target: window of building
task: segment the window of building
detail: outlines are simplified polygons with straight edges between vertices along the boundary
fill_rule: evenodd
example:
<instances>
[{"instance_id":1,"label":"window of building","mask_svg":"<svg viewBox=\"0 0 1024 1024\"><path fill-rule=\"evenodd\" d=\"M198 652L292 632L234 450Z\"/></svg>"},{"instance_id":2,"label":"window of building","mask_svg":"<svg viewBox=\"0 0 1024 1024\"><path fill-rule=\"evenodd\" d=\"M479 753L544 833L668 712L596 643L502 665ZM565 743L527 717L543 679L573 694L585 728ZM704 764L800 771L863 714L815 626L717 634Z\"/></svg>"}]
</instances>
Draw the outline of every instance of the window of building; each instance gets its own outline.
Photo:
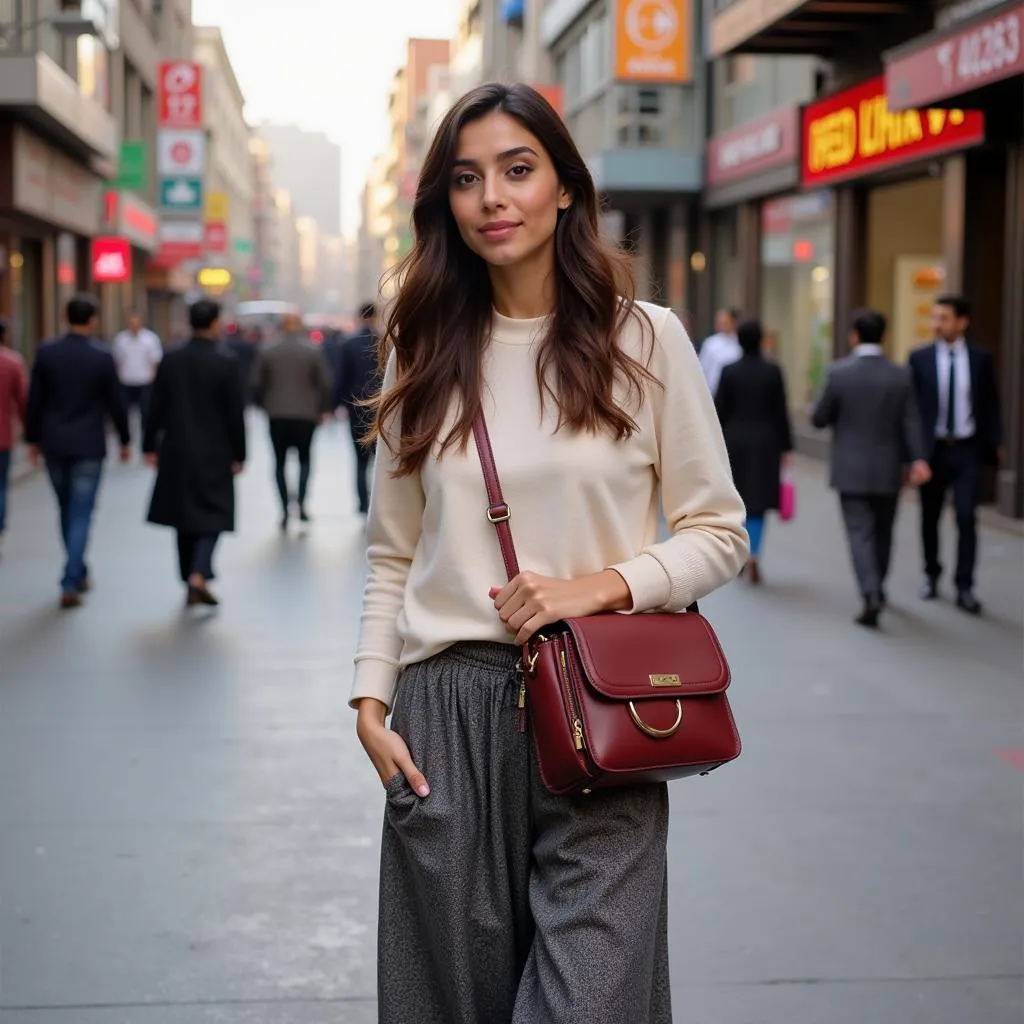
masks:
<instances>
[{"instance_id":1,"label":"window of building","mask_svg":"<svg viewBox=\"0 0 1024 1024\"><path fill-rule=\"evenodd\" d=\"M833 351L833 325L834 221L833 197L830 191L782 197L762 204L761 289L760 317L766 333L774 337L774 354L784 372L790 404L795 412L809 407L823 382Z\"/></svg>"},{"instance_id":2,"label":"window of building","mask_svg":"<svg viewBox=\"0 0 1024 1024\"><path fill-rule=\"evenodd\" d=\"M611 45L609 18L605 13L586 24L582 31L555 60L556 80L563 86L566 104L571 106L585 99L604 86L609 81Z\"/></svg>"}]
</instances>

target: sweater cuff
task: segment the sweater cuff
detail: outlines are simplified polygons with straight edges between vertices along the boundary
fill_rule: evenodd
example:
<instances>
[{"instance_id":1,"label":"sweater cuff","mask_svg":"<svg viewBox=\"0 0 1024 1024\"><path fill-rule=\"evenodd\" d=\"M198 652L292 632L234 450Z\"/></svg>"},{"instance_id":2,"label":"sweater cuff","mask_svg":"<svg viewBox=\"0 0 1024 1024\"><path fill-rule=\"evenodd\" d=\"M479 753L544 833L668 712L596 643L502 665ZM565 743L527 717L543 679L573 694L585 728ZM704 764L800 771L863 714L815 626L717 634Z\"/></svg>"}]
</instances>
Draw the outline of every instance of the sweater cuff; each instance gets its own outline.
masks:
<instances>
[{"instance_id":1,"label":"sweater cuff","mask_svg":"<svg viewBox=\"0 0 1024 1024\"><path fill-rule=\"evenodd\" d=\"M663 607L667 604L671 596L672 582L667 572L659 560L649 553L644 553L626 562L611 566L626 582L632 597L631 613L640 613Z\"/></svg>"},{"instance_id":2,"label":"sweater cuff","mask_svg":"<svg viewBox=\"0 0 1024 1024\"><path fill-rule=\"evenodd\" d=\"M348 706L356 708L362 698L373 698L385 704L390 712L395 694L399 669L398 663L391 659L383 659L379 657L367 657L356 661L355 674Z\"/></svg>"}]
</instances>

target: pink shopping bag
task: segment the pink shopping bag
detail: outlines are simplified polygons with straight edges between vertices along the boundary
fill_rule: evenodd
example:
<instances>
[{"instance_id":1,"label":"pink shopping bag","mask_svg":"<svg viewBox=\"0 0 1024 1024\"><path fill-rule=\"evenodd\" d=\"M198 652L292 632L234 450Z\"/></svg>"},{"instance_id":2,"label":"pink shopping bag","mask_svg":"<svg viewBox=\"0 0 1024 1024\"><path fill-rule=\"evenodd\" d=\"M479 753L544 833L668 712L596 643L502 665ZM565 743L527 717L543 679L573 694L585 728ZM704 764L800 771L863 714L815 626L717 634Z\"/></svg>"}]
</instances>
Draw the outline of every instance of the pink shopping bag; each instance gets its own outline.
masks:
<instances>
[{"instance_id":1,"label":"pink shopping bag","mask_svg":"<svg viewBox=\"0 0 1024 1024\"><path fill-rule=\"evenodd\" d=\"M780 483L779 513L782 521L790 521L795 518L796 510L796 487L791 475L785 474Z\"/></svg>"}]
</instances>

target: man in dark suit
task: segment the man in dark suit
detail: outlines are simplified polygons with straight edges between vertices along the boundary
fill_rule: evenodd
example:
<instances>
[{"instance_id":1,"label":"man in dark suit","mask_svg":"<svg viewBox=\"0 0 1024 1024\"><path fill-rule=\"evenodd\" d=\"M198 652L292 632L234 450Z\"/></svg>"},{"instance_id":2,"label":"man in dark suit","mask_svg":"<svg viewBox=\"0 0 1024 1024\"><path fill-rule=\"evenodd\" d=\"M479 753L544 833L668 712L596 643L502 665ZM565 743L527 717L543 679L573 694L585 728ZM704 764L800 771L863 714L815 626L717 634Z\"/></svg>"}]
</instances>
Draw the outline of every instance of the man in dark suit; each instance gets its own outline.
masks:
<instances>
[{"instance_id":1,"label":"man in dark suit","mask_svg":"<svg viewBox=\"0 0 1024 1024\"><path fill-rule=\"evenodd\" d=\"M147 521L176 529L180 579L187 585L187 605L218 605L207 584L214 578L212 559L220 533L233 531L235 522L234 477L242 470L247 455L242 384L235 359L220 346L219 304L203 298L190 307L190 323L194 333L192 340L167 354L160 365L154 385L143 444L147 463L158 470Z\"/></svg>"},{"instance_id":2,"label":"man in dark suit","mask_svg":"<svg viewBox=\"0 0 1024 1024\"><path fill-rule=\"evenodd\" d=\"M360 328L345 340L341 347L337 379L337 400L347 411L355 450L357 499L360 513L366 515L369 506L368 470L375 448L362 443L373 423L373 410L356 403L373 396L380 388L378 353L377 309L373 303L365 303L359 310Z\"/></svg>"},{"instance_id":3,"label":"man in dark suit","mask_svg":"<svg viewBox=\"0 0 1024 1024\"><path fill-rule=\"evenodd\" d=\"M43 460L59 504L61 531L66 553L66 563L61 583L61 608L77 608L90 585L85 555L106 452L106 417L112 418L120 438L122 463L130 459L128 422L113 356L91 340L98 322L98 305L91 297L76 297L66 305L67 335L43 345L37 353L31 376L25 430L29 460L36 466Z\"/></svg>"},{"instance_id":4,"label":"man in dark suit","mask_svg":"<svg viewBox=\"0 0 1024 1024\"><path fill-rule=\"evenodd\" d=\"M831 482L840 499L853 565L865 604L856 623L875 628L886 600L884 587L890 564L893 530L905 464L910 462L910 482L920 486L930 477L910 373L906 368L894 365L885 357L882 346L886 327L886 317L871 309L855 313L849 338L854 354L834 364L812 413L812 424L819 429L832 427Z\"/></svg>"},{"instance_id":5,"label":"man in dark suit","mask_svg":"<svg viewBox=\"0 0 1024 1024\"><path fill-rule=\"evenodd\" d=\"M977 547L976 512L981 496L983 467L998 465L1002 458L1002 424L993 363L990 353L964 339L970 320L970 304L960 296L949 295L938 298L933 307L934 344L912 352L910 363L932 477L921 493L921 526L925 571L920 597L928 600L937 598L942 568L939 558L938 526L947 491L952 489L959 539L955 581L958 607L971 614L980 614L982 606L973 593Z\"/></svg>"}]
</instances>

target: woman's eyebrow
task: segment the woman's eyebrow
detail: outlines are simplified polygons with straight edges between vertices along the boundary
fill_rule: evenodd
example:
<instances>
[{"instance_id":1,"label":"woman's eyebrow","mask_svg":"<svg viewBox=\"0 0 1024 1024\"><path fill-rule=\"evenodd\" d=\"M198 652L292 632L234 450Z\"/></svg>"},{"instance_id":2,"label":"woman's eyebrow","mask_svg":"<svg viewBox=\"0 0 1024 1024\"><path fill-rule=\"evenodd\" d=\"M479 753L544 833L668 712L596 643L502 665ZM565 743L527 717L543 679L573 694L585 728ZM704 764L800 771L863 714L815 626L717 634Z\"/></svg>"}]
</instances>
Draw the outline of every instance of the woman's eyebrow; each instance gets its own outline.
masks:
<instances>
[{"instance_id":1,"label":"woman's eyebrow","mask_svg":"<svg viewBox=\"0 0 1024 1024\"><path fill-rule=\"evenodd\" d=\"M538 154L530 146L521 146L502 152L497 155L496 160L498 162L504 161L525 154L530 154L536 157ZM478 166L477 161L469 158L457 158L454 162L454 166L459 167L474 167Z\"/></svg>"}]
</instances>

